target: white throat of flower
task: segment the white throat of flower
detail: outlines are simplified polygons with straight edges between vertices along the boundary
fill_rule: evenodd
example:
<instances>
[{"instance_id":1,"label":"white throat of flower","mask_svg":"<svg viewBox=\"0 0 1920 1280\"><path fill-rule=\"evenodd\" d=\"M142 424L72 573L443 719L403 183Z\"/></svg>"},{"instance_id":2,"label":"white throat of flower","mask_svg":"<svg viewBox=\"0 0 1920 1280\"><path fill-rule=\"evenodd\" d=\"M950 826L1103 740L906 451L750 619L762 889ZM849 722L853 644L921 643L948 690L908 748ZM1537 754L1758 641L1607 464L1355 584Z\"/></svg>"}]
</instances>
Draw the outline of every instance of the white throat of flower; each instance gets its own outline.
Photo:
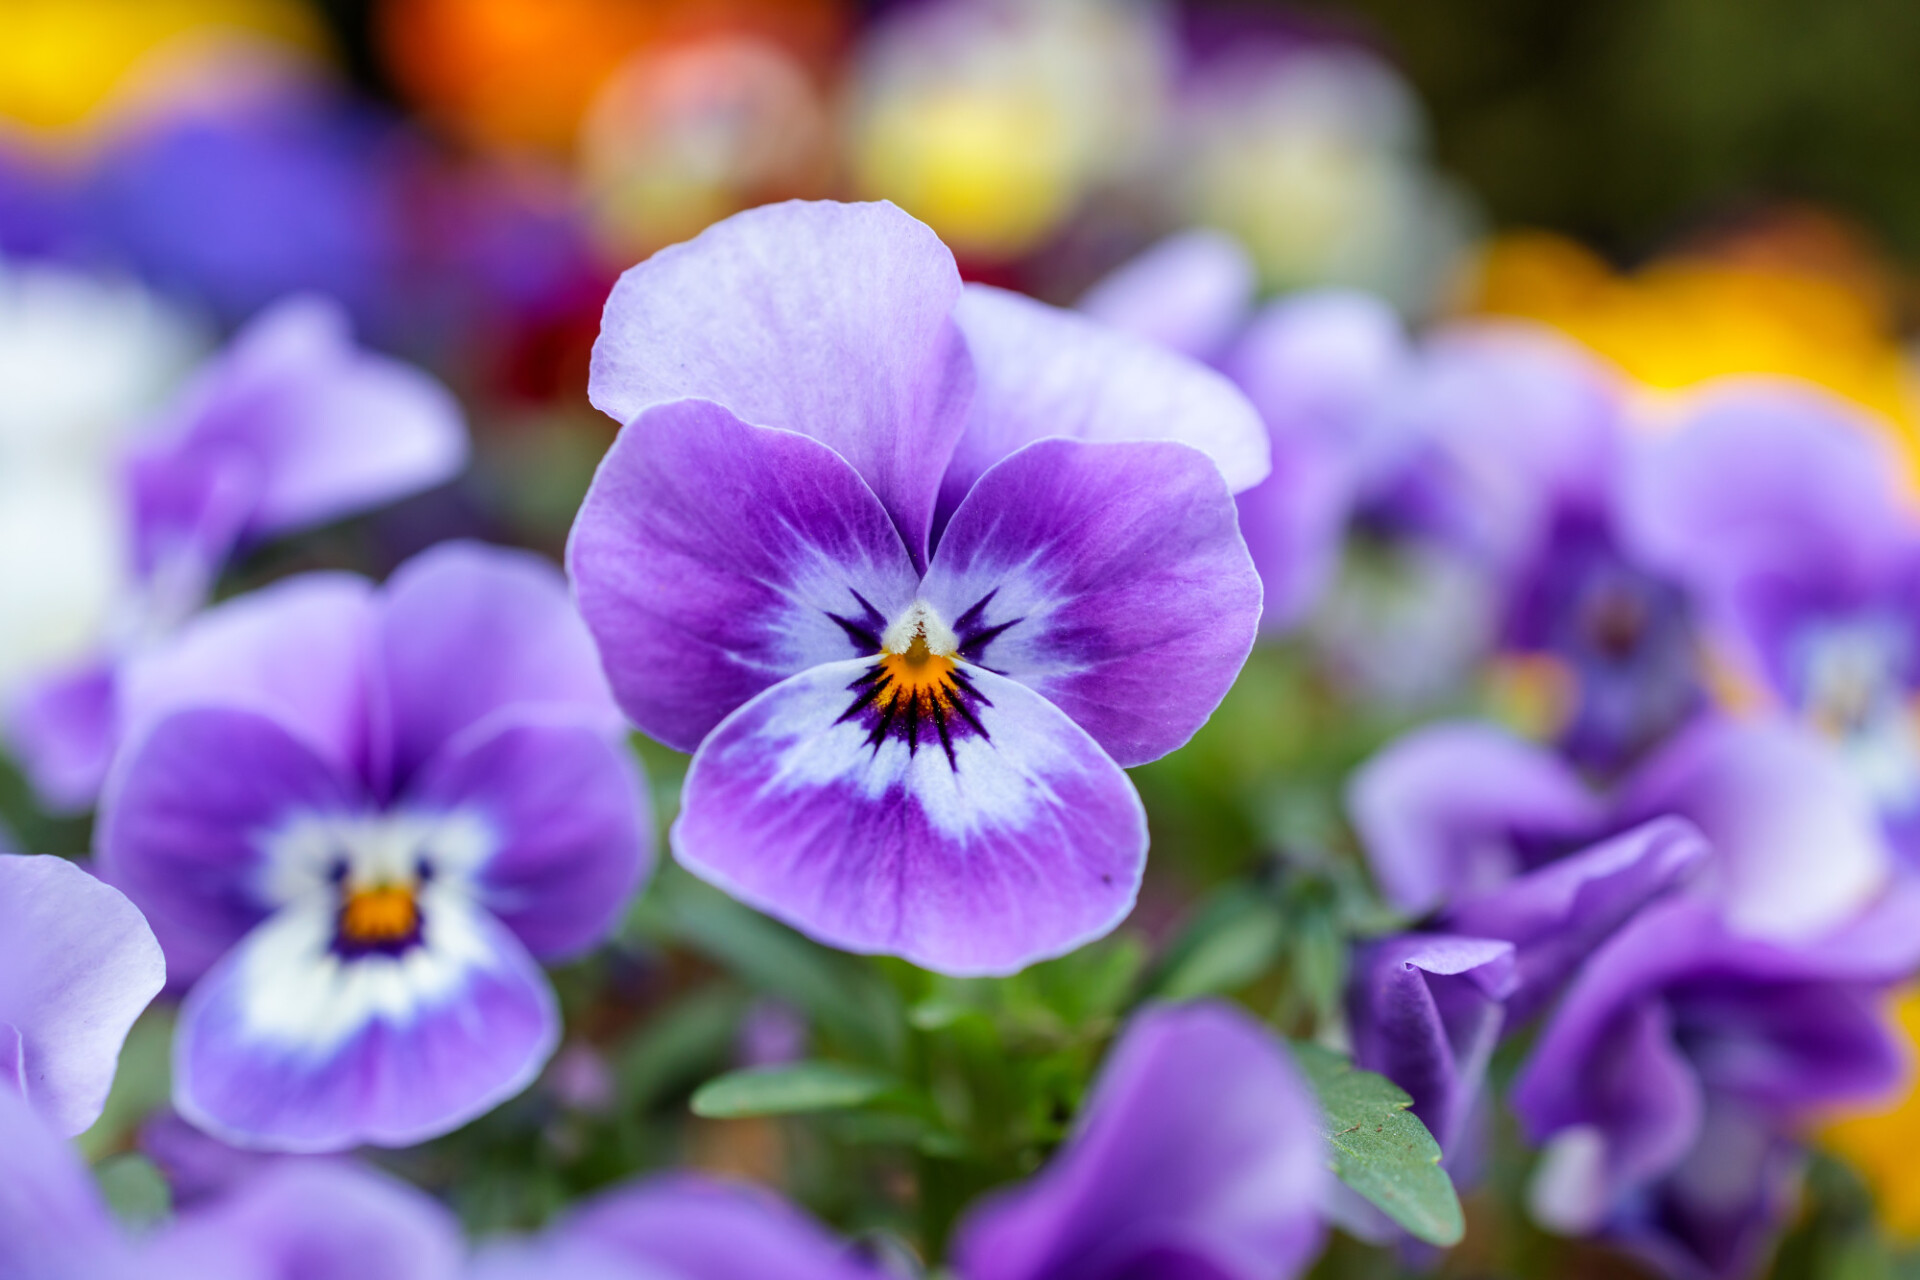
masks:
<instances>
[{"instance_id":1,"label":"white throat of flower","mask_svg":"<svg viewBox=\"0 0 1920 1280\"><path fill-rule=\"evenodd\" d=\"M918 641L925 654L949 658L957 652L959 645L957 636L931 606L922 601L915 601L909 608L889 624L882 636L882 646L887 652L898 655L908 654Z\"/></svg>"}]
</instances>

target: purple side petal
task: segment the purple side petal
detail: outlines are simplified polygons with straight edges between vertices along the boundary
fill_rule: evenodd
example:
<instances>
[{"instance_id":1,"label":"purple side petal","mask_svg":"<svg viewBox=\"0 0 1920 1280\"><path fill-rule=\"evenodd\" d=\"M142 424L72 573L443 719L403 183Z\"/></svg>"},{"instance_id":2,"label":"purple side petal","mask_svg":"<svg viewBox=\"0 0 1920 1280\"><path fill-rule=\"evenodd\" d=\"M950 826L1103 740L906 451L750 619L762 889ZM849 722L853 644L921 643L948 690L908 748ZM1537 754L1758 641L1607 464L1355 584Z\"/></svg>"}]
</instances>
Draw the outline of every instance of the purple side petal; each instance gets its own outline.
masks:
<instances>
[{"instance_id":1,"label":"purple side petal","mask_svg":"<svg viewBox=\"0 0 1920 1280\"><path fill-rule=\"evenodd\" d=\"M112 663L97 660L29 685L7 711L6 742L44 805L66 812L88 808L97 797L111 762L118 736L117 677Z\"/></svg>"},{"instance_id":2,"label":"purple side petal","mask_svg":"<svg viewBox=\"0 0 1920 1280\"><path fill-rule=\"evenodd\" d=\"M130 745L162 717L178 709L213 706L247 710L273 718L343 774L358 773L368 756L369 661L376 625L376 599L371 584L353 574L315 573L288 579L207 610L162 644L122 666L120 692L123 741Z\"/></svg>"},{"instance_id":3,"label":"purple side petal","mask_svg":"<svg viewBox=\"0 0 1920 1280\"><path fill-rule=\"evenodd\" d=\"M1644 557L1697 588L1720 594L1741 578L1763 573L1831 585L1860 582L1880 574L1890 554L1911 537L1911 519L1897 508L1892 480L1900 468L1846 404L1812 388L1775 379L1728 379L1704 393L1686 423L1642 445L1629 470L1622 510L1626 531Z\"/></svg>"},{"instance_id":4,"label":"purple side petal","mask_svg":"<svg viewBox=\"0 0 1920 1280\"><path fill-rule=\"evenodd\" d=\"M377 627L384 691L391 710L392 754L390 776L397 787L459 733L503 708L517 707L566 712L607 736L618 736L623 728L590 636L573 605L563 575L548 562L532 553L465 542L443 543L403 564L388 581Z\"/></svg>"},{"instance_id":5,"label":"purple side petal","mask_svg":"<svg viewBox=\"0 0 1920 1280\"><path fill-rule=\"evenodd\" d=\"M407 1146L450 1131L520 1092L535 1078L558 1042L559 1019L554 996L538 966L505 927L450 889L422 892L423 942L399 956L373 955L345 960L332 951L336 912L330 900L287 906L263 923L195 985L183 1004L174 1046L174 1106L191 1122L235 1146L298 1152L338 1151L358 1145Z\"/></svg>"},{"instance_id":6,"label":"purple side petal","mask_svg":"<svg viewBox=\"0 0 1920 1280\"><path fill-rule=\"evenodd\" d=\"M466 460L467 440L460 407L443 385L411 366L354 347L345 311L327 299L299 296L265 311L236 337L226 353L201 375L133 463L136 507L141 516L140 536L149 548L203 523L204 514L193 508L222 486L219 476L238 477L243 489L234 536L256 537L321 523L435 485L451 477Z\"/></svg>"},{"instance_id":7,"label":"purple side petal","mask_svg":"<svg viewBox=\"0 0 1920 1280\"><path fill-rule=\"evenodd\" d=\"M1579 1181L1591 1183L1554 1215L1584 1229L1627 1192L1671 1170L1692 1146L1703 1119L1702 1083L1676 1039L1672 1013L1657 994L1660 983L1689 964L1714 927L1709 909L1696 902L1679 901L1652 907L1627 925L1592 956L1545 1028L1515 1082L1509 1099L1530 1140L1537 1144L1569 1131L1592 1136L1591 1172Z\"/></svg>"},{"instance_id":8,"label":"purple side petal","mask_svg":"<svg viewBox=\"0 0 1920 1280\"><path fill-rule=\"evenodd\" d=\"M1591 952L1644 906L1662 896L1708 860L1711 851L1697 829L1680 819L1662 818L1537 869L1488 894L1464 902L1443 915L1442 925L1455 933L1506 940L1516 945L1516 988L1506 1000L1509 1023L1521 1023L1551 1000Z\"/></svg>"},{"instance_id":9,"label":"purple side petal","mask_svg":"<svg viewBox=\"0 0 1920 1280\"><path fill-rule=\"evenodd\" d=\"M1317 1207L1327 1182L1318 1106L1272 1033L1229 1005L1209 1003L1151 1009L1135 1016L1110 1053L1083 1108L1074 1134L1033 1181L987 1199L962 1221L952 1256L966 1280L1043 1280L1070 1275L1088 1280L1137 1280L1164 1275L1229 1280L1280 1280L1298 1273L1317 1252L1322 1236ZM1157 1260L1178 1260L1176 1269L1164 1272L1148 1268Z\"/></svg>"},{"instance_id":10,"label":"purple side petal","mask_svg":"<svg viewBox=\"0 0 1920 1280\"><path fill-rule=\"evenodd\" d=\"M1698 724L1669 742L1624 784L1618 804L1626 818L1674 812L1699 825L1718 855L1709 865L1709 883L1735 931L1793 941L1814 937L1851 918L1884 889L1894 863L1870 799L1834 750L1810 733L1783 721L1738 722L1714 720Z\"/></svg>"},{"instance_id":11,"label":"purple side petal","mask_svg":"<svg viewBox=\"0 0 1920 1280\"><path fill-rule=\"evenodd\" d=\"M131 1025L164 984L166 961L144 918L122 894L61 858L0 855L0 1024L11 1026L20 1039L18 1079L27 1098L60 1132L77 1135L99 1118L116 1070L120 1048Z\"/></svg>"},{"instance_id":12,"label":"purple side petal","mask_svg":"<svg viewBox=\"0 0 1920 1280\"><path fill-rule=\"evenodd\" d=\"M535 1239L504 1238L485 1241L476 1250L464 1274L464 1280L599 1280L680 1280L651 1267L640 1266L588 1240L578 1240L552 1235Z\"/></svg>"},{"instance_id":13,"label":"purple side petal","mask_svg":"<svg viewBox=\"0 0 1920 1280\"><path fill-rule=\"evenodd\" d=\"M127 1280L150 1274L135 1266L129 1249L123 1243L78 1152L53 1131L34 1109L5 1089L0 1089L0 1276L25 1280Z\"/></svg>"},{"instance_id":14,"label":"purple side petal","mask_svg":"<svg viewBox=\"0 0 1920 1280\"><path fill-rule=\"evenodd\" d=\"M962 290L952 256L931 230L892 205L795 202L749 210L711 226L690 242L665 249L624 274L609 299L592 361L590 396L594 405L625 425L651 406L688 397L717 401L747 423L801 432L839 453L879 496L916 563L923 563L939 480L964 426L974 378L965 342L950 317Z\"/></svg>"},{"instance_id":15,"label":"purple side petal","mask_svg":"<svg viewBox=\"0 0 1920 1280\"><path fill-rule=\"evenodd\" d=\"M364 802L355 788L274 720L241 711L207 709L181 712L163 721L129 750L103 800L95 841L101 874L142 908L165 951L171 981L190 981L264 917L269 907L260 882L266 865L261 839L296 811L328 813L355 809Z\"/></svg>"},{"instance_id":16,"label":"purple side petal","mask_svg":"<svg viewBox=\"0 0 1920 1280\"><path fill-rule=\"evenodd\" d=\"M1450 1160L1457 1162L1463 1129L1483 1087L1487 1066L1505 1021L1502 1002L1516 987L1515 948L1510 942L1452 935L1408 934L1370 944L1356 956L1348 999L1356 1065L1386 1075L1413 1097L1413 1108Z\"/></svg>"},{"instance_id":17,"label":"purple side petal","mask_svg":"<svg viewBox=\"0 0 1920 1280\"><path fill-rule=\"evenodd\" d=\"M1485 724L1434 724L1407 734L1377 754L1354 774L1348 793L1348 809L1384 896L1403 911L1415 913L1494 889L1522 871L1539 847L1590 839L1607 819L1606 808L1568 765L1552 753Z\"/></svg>"},{"instance_id":18,"label":"purple side petal","mask_svg":"<svg viewBox=\"0 0 1920 1280\"><path fill-rule=\"evenodd\" d=\"M1303 437L1274 440L1273 470L1266 480L1236 496L1240 528L1261 579L1264 595L1260 629L1262 636L1277 635L1294 627L1312 609L1334 580L1340 564L1353 495L1348 464L1326 445Z\"/></svg>"},{"instance_id":19,"label":"purple side petal","mask_svg":"<svg viewBox=\"0 0 1920 1280\"><path fill-rule=\"evenodd\" d=\"M677 1174L601 1194L560 1225L557 1233L564 1239L592 1244L638 1270L641 1277L657 1275L682 1280L882 1280L883 1271L864 1260L812 1219L766 1190Z\"/></svg>"},{"instance_id":20,"label":"purple side petal","mask_svg":"<svg viewBox=\"0 0 1920 1280\"><path fill-rule=\"evenodd\" d=\"M1234 508L1218 470L1194 449L1175 443L1100 443L1044 439L1003 460L982 477L948 527L921 590L923 597L957 633L964 657L1032 688L1069 715L1124 767L1146 763L1182 745L1202 725L1236 679L1255 638L1260 606L1260 583L1238 529Z\"/></svg>"},{"instance_id":21,"label":"purple side petal","mask_svg":"<svg viewBox=\"0 0 1920 1280\"><path fill-rule=\"evenodd\" d=\"M970 284L955 313L972 354L978 382L966 428L942 482L936 536L981 476L996 463L1034 441L1052 436L1092 441L1172 441L1188 445L1211 457L1234 492L1256 485L1270 470L1268 435L1251 403L1221 374L1148 341L1009 291Z\"/></svg>"},{"instance_id":22,"label":"purple side petal","mask_svg":"<svg viewBox=\"0 0 1920 1280\"><path fill-rule=\"evenodd\" d=\"M224 1198L186 1213L147 1247L146 1264L178 1268L181 1274L244 1276L275 1280L449 1280L460 1272L464 1248L457 1225L448 1211L417 1188L346 1162L302 1160L285 1162L263 1169Z\"/></svg>"},{"instance_id":23,"label":"purple side petal","mask_svg":"<svg viewBox=\"0 0 1920 1280\"><path fill-rule=\"evenodd\" d=\"M622 432L597 474L569 538L568 566L581 607L622 707L643 731L678 749L691 751L728 713L779 681L821 663L879 651L879 633L914 600L917 576L886 513L856 472L824 445L794 432L749 426L714 404L683 402L646 411Z\"/></svg>"},{"instance_id":24,"label":"purple side petal","mask_svg":"<svg viewBox=\"0 0 1920 1280\"><path fill-rule=\"evenodd\" d=\"M618 920L652 862L652 831L639 764L625 745L581 724L531 722L524 711L476 724L430 762L402 803L436 811L458 809L479 814L500 843L477 874L476 892L486 908L512 930L535 956L545 959L572 956L600 942Z\"/></svg>"},{"instance_id":25,"label":"purple side petal","mask_svg":"<svg viewBox=\"0 0 1920 1280\"><path fill-rule=\"evenodd\" d=\"M866 717L851 713L872 664L853 660L819 667L777 685L729 717L700 747L689 770L671 843L681 864L742 900L842 950L896 954L925 967L956 975L1005 974L1105 935L1130 911L1142 874L1147 841L1143 809L1126 776L1085 732L1033 691L975 666L963 669L980 696L971 711L983 733L955 718L948 751L931 727L921 727L914 747L897 728L873 744Z\"/></svg>"},{"instance_id":26,"label":"purple side petal","mask_svg":"<svg viewBox=\"0 0 1920 1280\"><path fill-rule=\"evenodd\" d=\"M1136 335L1190 357L1210 362L1222 352L1248 314L1258 285L1256 267L1235 238L1210 229L1193 229L1170 235L1111 272L1080 298L1076 308L1102 323Z\"/></svg>"}]
</instances>

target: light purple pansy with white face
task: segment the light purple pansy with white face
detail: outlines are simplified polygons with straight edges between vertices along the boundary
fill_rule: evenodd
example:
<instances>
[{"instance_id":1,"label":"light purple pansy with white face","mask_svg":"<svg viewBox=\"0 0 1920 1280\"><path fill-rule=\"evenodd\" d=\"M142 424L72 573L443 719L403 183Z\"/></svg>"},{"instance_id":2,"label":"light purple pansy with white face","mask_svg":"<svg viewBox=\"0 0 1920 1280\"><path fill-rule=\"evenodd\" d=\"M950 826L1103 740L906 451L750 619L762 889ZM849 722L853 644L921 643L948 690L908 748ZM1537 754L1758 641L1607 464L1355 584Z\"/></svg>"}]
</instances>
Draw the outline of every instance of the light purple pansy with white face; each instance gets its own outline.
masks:
<instances>
[{"instance_id":1,"label":"light purple pansy with white face","mask_svg":"<svg viewBox=\"0 0 1920 1280\"><path fill-rule=\"evenodd\" d=\"M574 956L604 938L648 865L650 834L640 777L587 635L556 571L529 553L447 543L402 566L382 589L347 574L297 577L210 610L127 674L131 737L106 791L97 836L102 871L149 913L175 984L190 984L175 1040L175 1105L191 1122L238 1146L310 1151L412 1143L452 1128L523 1089L552 1052L559 1031L554 999L536 960Z\"/></svg>"},{"instance_id":2,"label":"light purple pansy with white face","mask_svg":"<svg viewBox=\"0 0 1920 1280\"><path fill-rule=\"evenodd\" d=\"M22 1095L57 1131L71 1136L88 1128L102 1112L127 1031L164 984L165 966L160 947L139 911L119 892L64 859L0 854L0 1092Z\"/></svg>"},{"instance_id":3,"label":"light purple pansy with white face","mask_svg":"<svg viewBox=\"0 0 1920 1280\"><path fill-rule=\"evenodd\" d=\"M470 1280L540 1280L557 1275L592 1280L836 1280L885 1280L891 1273L867 1259L806 1214L765 1189L677 1173L619 1187L586 1202L540 1236L530 1239L503 1239L482 1245L468 1274Z\"/></svg>"},{"instance_id":4,"label":"light purple pansy with white face","mask_svg":"<svg viewBox=\"0 0 1920 1280\"><path fill-rule=\"evenodd\" d=\"M124 473L127 572L120 612L96 657L37 682L9 711L8 737L45 801L58 807L81 808L96 796L123 727L117 682L120 662L169 633L202 604L231 556L260 541L357 513L449 480L466 463L468 444L462 411L447 388L417 368L356 346L343 308L320 297L294 297L266 310L204 367L130 447Z\"/></svg>"},{"instance_id":5,"label":"light purple pansy with white face","mask_svg":"<svg viewBox=\"0 0 1920 1280\"><path fill-rule=\"evenodd\" d=\"M1318 1103L1276 1036L1246 1014L1221 1002L1152 1008L1135 1016L1112 1048L1069 1138L1032 1182L995 1194L971 1210L958 1229L952 1264L963 1280L1144 1280L1149 1276L1184 1280L1284 1280L1306 1269L1325 1238L1319 1208L1331 1186Z\"/></svg>"},{"instance_id":6,"label":"light purple pansy with white face","mask_svg":"<svg viewBox=\"0 0 1920 1280\"><path fill-rule=\"evenodd\" d=\"M1920 720L1913 709L1920 692L1920 519L1895 485L1901 466L1854 408L1812 390L1757 380L1729 380L1705 393L1676 430L1647 444L1635 459L1627 514L1648 553L1701 598L1715 650L1750 693L1830 740L1874 802L1888 836L1910 860L1920 860Z\"/></svg>"},{"instance_id":7,"label":"light purple pansy with white face","mask_svg":"<svg viewBox=\"0 0 1920 1280\"><path fill-rule=\"evenodd\" d=\"M568 548L575 591L621 705L645 733L694 754L673 839L676 856L693 872L828 943L958 974L1006 973L1106 933L1129 911L1145 864L1145 814L1122 770L1180 747L1217 706L1252 648L1261 587L1237 526L1231 492L1258 482L1269 465L1265 433L1252 407L1224 378L1167 351L1012 294L962 285L950 253L927 228L891 206L791 203L742 213L628 271L609 302L592 369L593 402L625 425L586 498Z\"/></svg>"}]
</instances>

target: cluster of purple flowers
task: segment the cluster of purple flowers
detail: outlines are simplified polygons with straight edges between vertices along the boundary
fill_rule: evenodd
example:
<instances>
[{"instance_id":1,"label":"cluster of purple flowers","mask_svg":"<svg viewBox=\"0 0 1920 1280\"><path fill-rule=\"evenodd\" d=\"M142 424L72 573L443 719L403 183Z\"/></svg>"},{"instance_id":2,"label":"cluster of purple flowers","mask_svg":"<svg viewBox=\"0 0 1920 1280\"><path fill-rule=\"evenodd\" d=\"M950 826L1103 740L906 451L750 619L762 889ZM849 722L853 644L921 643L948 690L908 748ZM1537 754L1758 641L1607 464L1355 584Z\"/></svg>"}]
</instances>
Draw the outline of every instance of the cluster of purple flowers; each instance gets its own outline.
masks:
<instances>
[{"instance_id":1,"label":"cluster of purple flowers","mask_svg":"<svg viewBox=\"0 0 1920 1280\"><path fill-rule=\"evenodd\" d=\"M1728 385L1658 428L1606 373L1536 332L1462 325L1413 341L1381 303L1335 293L1253 307L1253 270L1225 240L1177 239L1103 284L1077 314L963 280L941 241L894 206L793 203L742 213L630 270L609 299L591 371L592 402L620 423L557 569L530 553L456 541L431 547L380 583L310 572L210 605L224 565L246 546L438 483L465 457L458 409L424 373L356 348L326 303L286 302L246 328L124 457L130 619L81 667L37 681L9 712L14 748L50 802L98 805L92 874L55 857L0 859L0 1276L883 1277L887 1263L766 1193L680 1175L609 1189L536 1235L467 1247L443 1207L336 1153L420 1144L526 1090L556 1053L563 1021L543 964L580 957L613 935L653 864L653 811L627 726L691 756L668 844L685 870L819 942L963 979L1009 975L1110 934L1132 910L1146 871L1147 813L1126 772L1181 747L1225 698L1257 641L1304 628L1342 678L1404 700L1514 654L1553 671L1551 717L1536 740L1486 722L1427 723L1367 761L1347 791L1350 823L1396 926L1353 952L1344 1031L1356 1063L1403 1087L1458 1185L1480 1178L1496 1109L1508 1108L1538 1150L1530 1209L1550 1230L1615 1239L1675 1275L1739 1275L1765 1251L1789 1198L1809 1116L1887 1093L1906 1069L1882 996L1920 966L1919 523L1847 411L1795 388ZM1064 1141L1027 1181L974 1202L948 1251L960 1280L1276 1280L1312 1262L1328 1217L1376 1239L1397 1230L1330 1178L1323 1111L1275 1032L1234 1004L1146 1005L1123 1024ZM272 1155L209 1173L168 1224L139 1236L113 1225L64 1138L100 1117L127 1029L162 989L180 1001L172 1045L172 1107L203 1143ZM1419 591L1472 606L1383 624L1351 570L1362 543Z\"/></svg>"}]
</instances>

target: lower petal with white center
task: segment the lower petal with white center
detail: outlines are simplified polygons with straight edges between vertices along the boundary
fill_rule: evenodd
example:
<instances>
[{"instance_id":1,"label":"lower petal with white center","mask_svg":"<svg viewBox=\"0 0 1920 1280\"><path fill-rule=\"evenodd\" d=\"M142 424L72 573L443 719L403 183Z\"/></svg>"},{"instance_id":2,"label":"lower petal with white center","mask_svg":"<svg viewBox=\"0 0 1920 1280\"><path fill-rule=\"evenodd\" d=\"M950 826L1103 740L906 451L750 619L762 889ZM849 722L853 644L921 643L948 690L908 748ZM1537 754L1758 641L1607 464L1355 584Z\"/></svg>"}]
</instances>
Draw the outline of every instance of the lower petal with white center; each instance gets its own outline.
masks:
<instances>
[{"instance_id":1,"label":"lower petal with white center","mask_svg":"<svg viewBox=\"0 0 1920 1280\"><path fill-rule=\"evenodd\" d=\"M1144 811L1126 776L1085 731L1034 691L976 666L951 664L929 674L887 667L911 656L824 664L778 684L735 712L703 743L690 768L672 846L683 865L736 896L834 947L888 954L952 975L1001 974L1067 951L1112 930L1132 907L1148 847Z\"/></svg>"},{"instance_id":2,"label":"lower petal with white center","mask_svg":"<svg viewBox=\"0 0 1920 1280\"><path fill-rule=\"evenodd\" d=\"M560 1026L554 997L541 971L515 936L457 889L427 884L406 912L396 903L335 904L318 896L289 905L258 927L195 986L183 1006L175 1047L175 1105L191 1122L235 1145L289 1151L329 1151L366 1143L402 1147L448 1131L521 1091L533 1080L555 1047ZM386 927L406 913L407 934Z\"/></svg>"}]
</instances>

